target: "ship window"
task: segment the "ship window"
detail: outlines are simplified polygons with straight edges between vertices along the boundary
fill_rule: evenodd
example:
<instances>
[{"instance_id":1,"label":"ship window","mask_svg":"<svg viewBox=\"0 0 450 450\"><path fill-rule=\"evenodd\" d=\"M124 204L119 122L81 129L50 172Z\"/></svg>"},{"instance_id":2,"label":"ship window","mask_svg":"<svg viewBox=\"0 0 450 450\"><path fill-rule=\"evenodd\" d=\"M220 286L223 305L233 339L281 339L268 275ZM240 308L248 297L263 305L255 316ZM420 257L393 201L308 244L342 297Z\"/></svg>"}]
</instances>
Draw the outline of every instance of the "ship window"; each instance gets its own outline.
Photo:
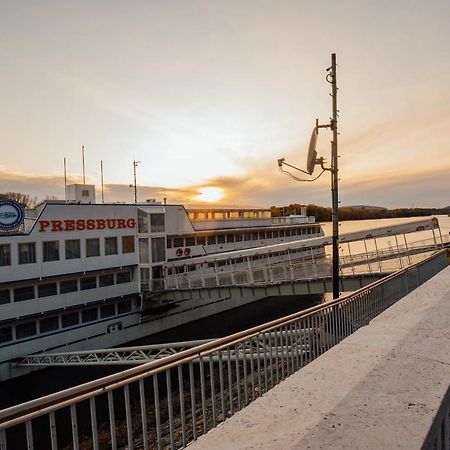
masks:
<instances>
[{"instance_id":1,"label":"ship window","mask_svg":"<svg viewBox=\"0 0 450 450\"><path fill-rule=\"evenodd\" d=\"M151 241L152 261L153 263L165 261L166 257L165 252L165 239L166 238L163 237L159 238L152 238Z\"/></svg>"},{"instance_id":2,"label":"ship window","mask_svg":"<svg viewBox=\"0 0 450 450\"><path fill-rule=\"evenodd\" d=\"M35 243L20 243L18 244L19 256L19 264L23 264L34 263L36 262L36 252Z\"/></svg>"},{"instance_id":3,"label":"ship window","mask_svg":"<svg viewBox=\"0 0 450 450\"><path fill-rule=\"evenodd\" d=\"M118 303L118 314L123 314L131 311L132 309L131 301L129 300L126 301Z\"/></svg>"},{"instance_id":4,"label":"ship window","mask_svg":"<svg viewBox=\"0 0 450 450\"><path fill-rule=\"evenodd\" d=\"M0 266L6 266L11 265L11 251L10 244L1 244L0 247Z\"/></svg>"},{"instance_id":5,"label":"ship window","mask_svg":"<svg viewBox=\"0 0 450 450\"><path fill-rule=\"evenodd\" d=\"M184 245L184 243L183 238L174 238L173 241L173 247L175 248L179 247L183 247Z\"/></svg>"},{"instance_id":6,"label":"ship window","mask_svg":"<svg viewBox=\"0 0 450 450\"><path fill-rule=\"evenodd\" d=\"M243 239L243 235L241 234L237 234L236 237L236 242L241 242Z\"/></svg>"},{"instance_id":7,"label":"ship window","mask_svg":"<svg viewBox=\"0 0 450 450\"><path fill-rule=\"evenodd\" d=\"M38 285L38 297L45 297L55 295L57 295L57 284L55 283L46 283L48 284L44 284Z\"/></svg>"},{"instance_id":8,"label":"ship window","mask_svg":"<svg viewBox=\"0 0 450 450\"><path fill-rule=\"evenodd\" d=\"M234 243L234 235L232 234L227 234L226 237L226 242L229 243Z\"/></svg>"},{"instance_id":9,"label":"ship window","mask_svg":"<svg viewBox=\"0 0 450 450\"><path fill-rule=\"evenodd\" d=\"M96 279L95 275L94 277L84 277L80 279L80 290L85 290L92 289L97 287Z\"/></svg>"},{"instance_id":10,"label":"ship window","mask_svg":"<svg viewBox=\"0 0 450 450\"><path fill-rule=\"evenodd\" d=\"M105 255L117 255L118 253L118 248L117 237L106 237L105 240Z\"/></svg>"},{"instance_id":11,"label":"ship window","mask_svg":"<svg viewBox=\"0 0 450 450\"><path fill-rule=\"evenodd\" d=\"M258 240L258 234L257 232L253 232L251 235L251 239L254 240Z\"/></svg>"},{"instance_id":12,"label":"ship window","mask_svg":"<svg viewBox=\"0 0 450 450\"><path fill-rule=\"evenodd\" d=\"M80 258L81 254L80 247L80 241L79 239L76 239L72 240L66 240L65 243L65 259L67 260L72 259L76 259Z\"/></svg>"},{"instance_id":13,"label":"ship window","mask_svg":"<svg viewBox=\"0 0 450 450\"><path fill-rule=\"evenodd\" d=\"M32 321L34 322L28 322L23 324L17 325L16 326L16 338L19 339L35 335L36 333L36 322Z\"/></svg>"},{"instance_id":14,"label":"ship window","mask_svg":"<svg viewBox=\"0 0 450 450\"><path fill-rule=\"evenodd\" d=\"M40 333L50 332L59 328L59 322L58 317L49 317L51 318L46 318L39 321L39 327Z\"/></svg>"},{"instance_id":15,"label":"ship window","mask_svg":"<svg viewBox=\"0 0 450 450\"><path fill-rule=\"evenodd\" d=\"M59 259L59 241L50 241L46 242L43 242L43 261L45 262L54 261L58 261Z\"/></svg>"},{"instance_id":16,"label":"ship window","mask_svg":"<svg viewBox=\"0 0 450 450\"><path fill-rule=\"evenodd\" d=\"M115 305L113 304L107 304L109 305L105 305L100 308L100 316L101 318L105 318L110 317L115 315Z\"/></svg>"},{"instance_id":17,"label":"ship window","mask_svg":"<svg viewBox=\"0 0 450 450\"><path fill-rule=\"evenodd\" d=\"M138 210L138 232L141 233L148 233L148 217L147 213L141 210Z\"/></svg>"},{"instance_id":18,"label":"ship window","mask_svg":"<svg viewBox=\"0 0 450 450\"><path fill-rule=\"evenodd\" d=\"M273 238L278 238L279 236L279 232L278 230L274 230L273 233Z\"/></svg>"},{"instance_id":19,"label":"ship window","mask_svg":"<svg viewBox=\"0 0 450 450\"><path fill-rule=\"evenodd\" d=\"M82 322L84 323L93 321L97 320L98 316L98 312L97 308L90 308L92 309L83 310L82 313Z\"/></svg>"},{"instance_id":20,"label":"ship window","mask_svg":"<svg viewBox=\"0 0 450 450\"><path fill-rule=\"evenodd\" d=\"M106 274L104 275L100 275L99 278L99 287L103 287L113 285L114 283L114 275L112 274Z\"/></svg>"},{"instance_id":21,"label":"ship window","mask_svg":"<svg viewBox=\"0 0 450 450\"><path fill-rule=\"evenodd\" d=\"M148 238L139 238L138 242L139 244L139 262L144 264L148 264L149 262L149 249Z\"/></svg>"},{"instance_id":22,"label":"ship window","mask_svg":"<svg viewBox=\"0 0 450 450\"><path fill-rule=\"evenodd\" d=\"M196 241L198 246L199 245L206 245L206 237L204 236L197 236Z\"/></svg>"},{"instance_id":23,"label":"ship window","mask_svg":"<svg viewBox=\"0 0 450 450\"><path fill-rule=\"evenodd\" d=\"M244 233L244 241L248 241L251 240L251 234L249 233Z\"/></svg>"},{"instance_id":24,"label":"ship window","mask_svg":"<svg viewBox=\"0 0 450 450\"><path fill-rule=\"evenodd\" d=\"M0 328L0 343L5 342L11 341L12 339L12 331L11 327L2 327L4 328Z\"/></svg>"},{"instance_id":25,"label":"ship window","mask_svg":"<svg viewBox=\"0 0 450 450\"><path fill-rule=\"evenodd\" d=\"M74 292L78 290L78 283L77 279L68 279L70 280L65 280L60 282L60 293L62 294L72 292Z\"/></svg>"},{"instance_id":26,"label":"ship window","mask_svg":"<svg viewBox=\"0 0 450 450\"><path fill-rule=\"evenodd\" d=\"M225 235L221 234L217 236L217 242L218 244L222 244L225 243Z\"/></svg>"},{"instance_id":27,"label":"ship window","mask_svg":"<svg viewBox=\"0 0 450 450\"><path fill-rule=\"evenodd\" d=\"M187 247L194 246L195 244L195 237L186 237L186 245Z\"/></svg>"},{"instance_id":28,"label":"ship window","mask_svg":"<svg viewBox=\"0 0 450 450\"><path fill-rule=\"evenodd\" d=\"M291 236L291 231L290 229L286 229L285 232L285 236L287 237Z\"/></svg>"},{"instance_id":29,"label":"ship window","mask_svg":"<svg viewBox=\"0 0 450 450\"><path fill-rule=\"evenodd\" d=\"M17 302L28 300L34 298L34 286L24 286L26 287L15 288L14 291L14 301Z\"/></svg>"},{"instance_id":30,"label":"ship window","mask_svg":"<svg viewBox=\"0 0 450 450\"><path fill-rule=\"evenodd\" d=\"M122 236L122 253L134 253L135 250L134 245L134 236L130 235L126 236Z\"/></svg>"},{"instance_id":31,"label":"ship window","mask_svg":"<svg viewBox=\"0 0 450 450\"><path fill-rule=\"evenodd\" d=\"M95 238L91 239L86 239L86 256L89 257L93 257L100 256L100 242L99 238Z\"/></svg>"},{"instance_id":32,"label":"ship window","mask_svg":"<svg viewBox=\"0 0 450 450\"><path fill-rule=\"evenodd\" d=\"M164 214L150 214L151 230L151 232L164 232L165 230L165 219Z\"/></svg>"},{"instance_id":33,"label":"ship window","mask_svg":"<svg viewBox=\"0 0 450 450\"><path fill-rule=\"evenodd\" d=\"M216 244L216 236L214 235L212 236L208 236L207 239L207 243L208 245L212 245Z\"/></svg>"},{"instance_id":34,"label":"ship window","mask_svg":"<svg viewBox=\"0 0 450 450\"><path fill-rule=\"evenodd\" d=\"M0 304L5 304L10 303L10 293L9 289L3 289L5 290L0 290Z\"/></svg>"},{"instance_id":35,"label":"ship window","mask_svg":"<svg viewBox=\"0 0 450 450\"><path fill-rule=\"evenodd\" d=\"M72 313L64 314L61 319L62 327L64 328L76 325L79 323L79 316L78 312L74 312Z\"/></svg>"},{"instance_id":36,"label":"ship window","mask_svg":"<svg viewBox=\"0 0 450 450\"><path fill-rule=\"evenodd\" d=\"M120 272L116 274L116 280L117 284L129 283L131 280L131 272L127 271L125 272Z\"/></svg>"}]
</instances>

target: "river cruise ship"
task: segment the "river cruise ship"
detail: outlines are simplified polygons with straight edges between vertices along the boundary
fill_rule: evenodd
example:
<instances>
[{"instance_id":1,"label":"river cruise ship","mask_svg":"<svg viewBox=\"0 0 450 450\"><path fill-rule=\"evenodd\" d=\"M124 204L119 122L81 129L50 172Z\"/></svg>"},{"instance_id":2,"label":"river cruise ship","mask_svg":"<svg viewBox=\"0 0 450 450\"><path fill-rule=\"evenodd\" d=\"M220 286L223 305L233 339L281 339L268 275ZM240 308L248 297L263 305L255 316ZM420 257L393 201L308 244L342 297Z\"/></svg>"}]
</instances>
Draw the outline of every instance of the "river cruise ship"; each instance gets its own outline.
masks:
<instances>
[{"instance_id":1,"label":"river cruise ship","mask_svg":"<svg viewBox=\"0 0 450 450\"><path fill-rule=\"evenodd\" d=\"M181 205L163 204L153 201L136 204L95 204L95 186L85 185L68 186L69 199L65 201L45 201L34 209L25 211L25 220L19 229L0 231L0 381L26 372L11 363L26 355L38 352L77 351L112 347L238 306L235 302L220 302L217 307L195 308L195 314L185 313L179 305L154 310L150 319L144 311L143 303L165 288L164 266L172 261L187 260L197 257L323 236L321 226L311 217L304 215L273 218L269 209L187 209ZM309 249L317 257L324 256L324 245Z\"/></svg>"}]
</instances>

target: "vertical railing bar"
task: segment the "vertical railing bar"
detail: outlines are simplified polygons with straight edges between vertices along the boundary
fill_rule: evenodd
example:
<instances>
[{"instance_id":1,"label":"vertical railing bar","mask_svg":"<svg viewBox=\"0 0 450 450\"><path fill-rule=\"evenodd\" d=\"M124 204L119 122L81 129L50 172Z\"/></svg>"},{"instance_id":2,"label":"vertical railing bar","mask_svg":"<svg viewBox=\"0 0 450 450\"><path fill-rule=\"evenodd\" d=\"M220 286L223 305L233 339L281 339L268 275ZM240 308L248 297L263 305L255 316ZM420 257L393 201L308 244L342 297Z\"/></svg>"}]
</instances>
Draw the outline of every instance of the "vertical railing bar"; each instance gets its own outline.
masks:
<instances>
[{"instance_id":1,"label":"vertical railing bar","mask_svg":"<svg viewBox=\"0 0 450 450\"><path fill-rule=\"evenodd\" d=\"M204 370L203 357L201 354L198 359L199 363L200 375L201 399L202 406L203 422L203 428L204 434L206 434L208 430L207 425L206 404L206 400L205 383Z\"/></svg>"},{"instance_id":2,"label":"vertical railing bar","mask_svg":"<svg viewBox=\"0 0 450 450\"><path fill-rule=\"evenodd\" d=\"M55 415L54 411L53 411L49 413L49 425L50 429L51 447L52 450L57 450L58 446L57 441L57 435L56 424ZM0 450L3 450L1 444L0 446ZM5 449L6 450L6 446Z\"/></svg>"},{"instance_id":3,"label":"vertical railing bar","mask_svg":"<svg viewBox=\"0 0 450 450\"><path fill-rule=\"evenodd\" d=\"M259 396L263 395L262 394L262 389L261 370L260 351L260 335L258 335L257 338L257 348L256 354L257 352L257 372L258 382Z\"/></svg>"},{"instance_id":4,"label":"vertical railing bar","mask_svg":"<svg viewBox=\"0 0 450 450\"><path fill-rule=\"evenodd\" d=\"M239 362L238 349L237 345L234 346L235 354L235 360L236 378L237 392L238 406L238 410L240 410L242 406L241 405L241 396L240 375L240 367Z\"/></svg>"},{"instance_id":5,"label":"vertical railing bar","mask_svg":"<svg viewBox=\"0 0 450 450\"><path fill-rule=\"evenodd\" d=\"M79 450L78 426L77 423L76 404L72 404L71 406L70 404L71 421L72 431L72 436L73 446L74 450Z\"/></svg>"},{"instance_id":6,"label":"vertical railing bar","mask_svg":"<svg viewBox=\"0 0 450 450\"><path fill-rule=\"evenodd\" d=\"M254 371L254 367L253 354L254 356L253 350L253 346L254 338L252 337L250 341L250 365L251 385L251 400L254 401L255 399L255 388Z\"/></svg>"},{"instance_id":7,"label":"vertical railing bar","mask_svg":"<svg viewBox=\"0 0 450 450\"><path fill-rule=\"evenodd\" d=\"M244 341L242 342L243 350L243 373L244 391L245 405L248 405L248 395L247 376L247 361L246 342Z\"/></svg>"},{"instance_id":8,"label":"vertical railing bar","mask_svg":"<svg viewBox=\"0 0 450 450\"><path fill-rule=\"evenodd\" d=\"M223 373L223 364L222 351L219 350L218 354L219 368L219 378L220 390L221 402L222 418L223 422L226 418L225 405L224 380Z\"/></svg>"},{"instance_id":9,"label":"vertical railing bar","mask_svg":"<svg viewBox=\"0 0 450 450\"><path fill-rule=\"evenodd\" d=\"M129 385L127 384L125 385L124 386L124 393L125 407L126 419L127 433L128 445L130 449L133 447L132 419L131 414L130 396L129 389Z\"/></svg>"},{"instance_id":10,"label":"vertical railing bar","mask_svg":"<svg viewBox=\"0 0 450 450\"><path fill-rule=\"evenodd\" d=\"M295 354L296 366L296 370L298 371L300 367L299 352L298 342L299 336L298 325L298 321L297 319L294 323L295 341Z\"/></svg>"},{"instance_id":11,"label":"vertical railing bar","mask_svg":"<svg viewBox=\"0 0 450 450\"><path fill-rule=\"evenodd\" d=\"M172 392L171 373L170 369L165 370L166 378L167 401L168 406L169 426L170 446L172 450L176 449L175 448L174 433L173 406L172 397Z\"/></svg>"},{"instance_id":12,"label":"vertical railing bar","mask_svg":"<svg viewBox=\"0 0 450 450\"><path fill-rule=\"evenodd\" d=\"M110 425L111 442L111 446L112 450L117 450L116 428L115 427L115 419L114 404L113 391L108 391L107 395L108 401L108 406Z\"/></svg>"},{"instance_id":13,"label":"vertical railing bar","mask_svg":"<svg viewBox=\"0 0 450 450\"><path fill-rule=\"evenodd\" d=\"M270 387L272 388L274 387L274 383L273 366L273 346L272 344L273 340L272 336L272 332L270 332L268 333L269 337L269 357L270 377Z\"/></svg>"},{"instance_id":14,"label":"vertical railing bar","mask_svg":"<svg viewBox=\"0 0 450 450\"><path fill-rule=\"evenodd\" d=\"M284 349L283 328L281 325L279 329L280 343L280 354L281 374L281 380L284 380L285 378L285 374L284 355Z\"/></svg>"},{"instance_id":15,"label":"vertical railing bar","mask_svg":"<svg viewBox=\"0 0 450 450\"><path fill-rule=\"evenodd\" d=\"M191 360L189 363L189 378L190 384L191 406L192 423L193 437L194 442L197 438L197 434L196 413L195 388L194 382L195 382L194 378L193 363Z\"/></svg>"},{"instance_id":16,"label":"vertical railing bar","mask_svg":"<svg viewBox=\"0 0 450 450\"><path fill-rule=\"evenodd\" d=\"M148 437L147 422L147 418L145 398L145 393L144 380L140 378L139 382L140 404L141 411L142 431L142 436L144 448L144 450L148 450Z\"/></svg>"},{"instance_id":17,"label":"vertical railing bar","mask_svg":"<svg viewBox=\"0 0 450 450\"><path fill-rule=\"evenodd\" d=\"M96 412L95 397L91 397L89 400L90 407L91 423L92 436L93 446L93 450L97 450L99 449L98 436L98 432Z\"/></svg>"},{"instance_id":18,"label":"vertical railing bar","mask_svg":"<svg viewBox=\"0 0 450 450\"><path fill-rule=\"evenodd\" d=\"M212 419L213 427L216 427L217 422L216 419L216 408L215 387L214 369L213 360L213 353L210 353L209 358L210 381L211 396L212 408Z\"/></svg>"},{"instance_id":19,"label":"vertical railing bar","mask_svg":"<svg viewBox=\"0 0 450 450\"><path fill-rule=\"evenodd\" d=\"M268 385L267 366L267 344L266 335L267 334L263 333L263 350L264 358L263 362L264 380L264 384L265 392L269 391L268 390ZM271 351L270 342L269 340L269 351Z\"/></svg>"},{"instance_id":20,"label":"vertical railing bar","mask_svg":"<svg viewBox=\"0 0 450 450\"><path fill-rule=\"evenodd\" d=\"M7 446L6 431L5 429L1 429L0 432L0 450L7 450Z\"/></svg>"},{"instance_id":21,"label":"vertical railing bar","mask_svg":"<svg viewBox=\"0 0 450 450\"><path fill-rule=\"evenodd\" d=\"M177 368L178 378L179 390L180 412L181 419L182 439L182 444L185 448L187 443L186 434L186 415L185 411L184 390L184 386L182 369L182 365L180 363Z\"/></svg>"},{"instance_id":22,"label":"vertical railing bar","mask_svg":"<svg viewBox=\"0 0 450 450\"><path fill-rule=\"evenodd\" d=\"M291 363L292 373L295 373L296 370L295 363L294 357L295 359L294 350L294 334L293 325L294 325L291 321L289 324L290 349L290 357Z\"/></svg>"},{"instance_id":23,"label":"vertical railing bar","mask_svg":"<svg viewBox=\"0 0 450 450\"><path fill-rule=\"evenodd\" d=\"M229 392L230 412L231 416L234 413L233 396L232 373L231 360L231 352L229 346L227 349L227 365Z\"/></svg>"},{"instance_id":24,"label":"vertical railing bar","mask_svg":"<svg viewBox=\"0 0 450 450\"><path fill-rule=\"evenodd\" d=\"M275 329L274 332L275 353L275 370L276 380L276 384L279 384L279 364L278 345L278 340L277 329Z\"/></svg>"},{"instance_id":25,"label":"vertical railing bar","mask_svg":"<svg viewBox=\"0 0 450 450\"><path fill-rule=\"evenodd\" d=\"M31 420L27 420L25 423L26 430L27 450L33 450L34 448L33 435L32 424Z\"/></svg>"},{"instance_id":26,"label":"vertical railing bar","mask_svg":"<svg viewBox=\"0 0 450 450\"><path fill-rule=\"evenodd\" d=\"M158 374L154 374L153 377L154 402L155 406L155 416L157 436L157 446L158 450L162 450L161 424L160 408L159 391L158 378Z\"/></svg>"},{"instance_id":27,"label":"vertical railing bar","mask_svg":"<svg viewBox=\"0 0 450 450\"><path fill-rule=\"evenodd\" d=\"M305 334L304 321L303 319L299 319L299 330L300 350L300 367L304 367L305 363L304 358L305 360Z\"/></svg>"}]
</instances>

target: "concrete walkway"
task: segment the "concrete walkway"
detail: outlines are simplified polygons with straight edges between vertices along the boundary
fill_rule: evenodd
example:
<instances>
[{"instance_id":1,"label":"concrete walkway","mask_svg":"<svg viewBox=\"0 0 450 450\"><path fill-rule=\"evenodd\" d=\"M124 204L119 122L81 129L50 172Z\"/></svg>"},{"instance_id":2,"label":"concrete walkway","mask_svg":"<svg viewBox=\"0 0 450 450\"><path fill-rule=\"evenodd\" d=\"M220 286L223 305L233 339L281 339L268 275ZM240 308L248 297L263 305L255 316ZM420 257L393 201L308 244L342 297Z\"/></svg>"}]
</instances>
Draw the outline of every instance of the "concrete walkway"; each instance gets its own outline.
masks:
<instances>
[{"instance_id":1,"label":"concrete walkway","mask_svg":"<svg viewBox=\"0 0 450 450\"><path fill-rule=\"evenodd\" d=\"M450 266L437 275L352 335L228 420L188 447L193 450L253 449L420 449L450 383Z\"/></svg>"}]
</instances>

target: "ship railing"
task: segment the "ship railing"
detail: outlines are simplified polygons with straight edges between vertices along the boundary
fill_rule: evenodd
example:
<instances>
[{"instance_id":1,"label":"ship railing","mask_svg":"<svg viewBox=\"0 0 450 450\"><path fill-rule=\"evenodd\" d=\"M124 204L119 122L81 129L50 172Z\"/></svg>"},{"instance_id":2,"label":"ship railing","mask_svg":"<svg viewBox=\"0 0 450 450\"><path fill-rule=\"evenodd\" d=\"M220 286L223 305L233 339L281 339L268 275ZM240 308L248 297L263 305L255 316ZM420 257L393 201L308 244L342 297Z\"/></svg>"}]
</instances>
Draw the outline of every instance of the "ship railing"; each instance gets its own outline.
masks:
<instances>
[{"instance_id":1,"label":"ship railing","mask_svg":"<svg viewBox=\"0 0 450 450\"><path fill-rule=\"evenodd\" d=\"M246 286L267 285L276 283L306 281L332 277L332 261L330 256L314 256L313 251L307 258L300 258L298 253L292 253L289 249L274 257L267 255L256 255L245 257L242 262L236 264L223 253L223 260L214 262L214 267L204 267L202 263L190 266L186 260L186 265L173 268L171 274L166 268L165 285L166 290L224 286ZM366 253L345 255L340 257L340 276L355 276L378 273L391 273L423 259L444 246L450 239L437 241L433 239L428 239L397 246Z\"/></svg>"},{"instance_id":2,"label":"ship railing","mask_svg":"<svg viewBox=\"0 0 450 450\"><path fill-rule=\"evenodd\" d=\"M138 448L177 449L182 448L222 422L357 330L448 265L444 250L343 297L235 334L209 342L167 357L0 411L0 446L2 450L25 448L33 449L82 448ZM236 350L232 359L229 355L239 346L247 348L248 357L240 357Z\"/></svg>"}]
</instances>

